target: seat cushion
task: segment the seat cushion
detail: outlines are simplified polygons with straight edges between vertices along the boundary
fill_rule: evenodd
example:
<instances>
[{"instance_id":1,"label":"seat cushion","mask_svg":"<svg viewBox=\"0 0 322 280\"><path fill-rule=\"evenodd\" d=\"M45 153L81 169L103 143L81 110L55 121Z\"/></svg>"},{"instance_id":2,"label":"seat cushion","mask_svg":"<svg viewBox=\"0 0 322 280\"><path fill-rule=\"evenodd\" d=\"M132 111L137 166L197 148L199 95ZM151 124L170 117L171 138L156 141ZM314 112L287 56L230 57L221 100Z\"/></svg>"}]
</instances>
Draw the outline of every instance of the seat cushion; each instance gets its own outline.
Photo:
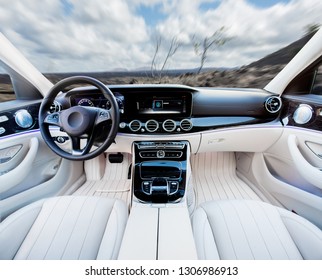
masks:
<instances>
[{"instance_id":1,"label":"seat cushion","mask_svg":"<svg viewBox=\"0 0 322 280\"><path fill-rule=\"evenodd\" d=\"M29 205L23 208L6 218L0 225L0 259L113 259L117 258L127 219L128 211L125 203L119 200L97 197L67 196L62 196L43 200Z\"/></svg>"},{"instance_id":2,"label":"seat cushion","mask_svg":"<svg viewBox=\"0 0 322 280\"><path fill-rule=\"evenodd\" d=\"M260 201L234 200L223 200L204 203L197 209L193 217L193 230L199 259L242 259L246 260L253 259L322 259L322 231L310 222L299 216L291 212Z\"/></svg>"}]
</instances>

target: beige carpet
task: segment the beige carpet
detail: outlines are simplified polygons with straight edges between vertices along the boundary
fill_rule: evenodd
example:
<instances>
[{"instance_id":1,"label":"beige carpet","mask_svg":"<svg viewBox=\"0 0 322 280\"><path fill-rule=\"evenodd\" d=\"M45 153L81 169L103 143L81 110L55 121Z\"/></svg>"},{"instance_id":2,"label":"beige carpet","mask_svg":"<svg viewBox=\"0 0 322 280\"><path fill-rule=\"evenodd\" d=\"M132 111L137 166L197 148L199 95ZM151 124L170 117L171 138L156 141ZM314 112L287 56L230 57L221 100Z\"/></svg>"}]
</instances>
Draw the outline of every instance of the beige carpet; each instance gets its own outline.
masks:
<instances>
[{"instance_id":1,"label":"beige carpet","mask_svg":"<svg viewBox=\"0 0 322 280\"><path fill-rule=\"evenodd\" d=\"M243 199L260 200L256 193L245 183L236 176L236 165L235 154L232 152L212 152L210 153L201 153L196 155L192 155L191 158L193 180L196 196L196 206L203 202L211 200L232 199Z\"/></svg>"},{"instance_id":2,"label":"beige carpet","mask_svg":"<svg viewBox=\"0 0 322 280\"><path fill-rule=\"evenodd\" d=\"M231 152L213 152L211 153L202 153L195 155L191 155L192 181L196 196L196 206L205 201L223 199L243 199L260 200L257 194L245 183L236 176L236 165L235 154ZM121 199L130 205L131 195L131 179L128 179L128 175L129 169L132 159L130 154L124 154L124 159L122 163L111 163L106 159L105 171L102 179L98 180L89 180L73 194L76 195L85 195L104 196ZM99 167L94 165L90 168L94 169Z\"/></svg>"},{"instance_id":3,"label":"beige carpet","mask_svg":"<svg viewBox=\"0 0 322 280\"><path fill-rule=\"evenodd\" d=\"M74 195L100 196L104 196L113 198L117 198L125 201L130 206L130 199L131 191L130 193L131 185L131 179L128 179L128 175L129 169L131 162L131 154L124 154L124 158L122 163L110 163L107 157L106 162L105 172L103 178L99 180L89 180L74 193Z\"/></svg>"}]
</instances>

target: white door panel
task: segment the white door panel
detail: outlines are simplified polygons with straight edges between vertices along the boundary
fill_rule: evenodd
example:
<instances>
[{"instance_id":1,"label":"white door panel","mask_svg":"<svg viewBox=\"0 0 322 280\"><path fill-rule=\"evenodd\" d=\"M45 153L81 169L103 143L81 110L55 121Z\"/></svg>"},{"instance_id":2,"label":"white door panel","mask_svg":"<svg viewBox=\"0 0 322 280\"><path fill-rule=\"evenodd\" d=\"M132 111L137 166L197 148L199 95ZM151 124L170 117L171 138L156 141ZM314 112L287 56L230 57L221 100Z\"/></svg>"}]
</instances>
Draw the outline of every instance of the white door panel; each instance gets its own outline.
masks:
<instances>
[{"instance_id":1,"label":"white door panel","mask_svg":"<svg viewBox=\"0 0 322 280\"><path fill-rule=\"evenodd\" d=\"M298 172L304 179L315 187L322 189L322 174L321 167L317 166L317 167L313 166L302 154L298 145L297 139L296 135L292 134L288 136L288 145L292 159L295 165L295 167ZM311 150L313 154L313 156L317 156L316 153L315 153Z\"/></svg>"},{"instance_id":2,"label":"white door panel","mask_svg":"<svg viewBox=\"0 0 322 280\"><path fill-rule=\"evenodd\" d=\"M8 160L9 165L16 165L11 169L7 169L3 168L0 163L1 172L0 181L0 195L23 182L26 178L32 171L33 163L35 160L38 150L39 143L37 138L33 137L27 145L19 144L12 147L3 148L2 151L3 156L1 160ZM24 146L27 146L28 150L26 155L21 162L15 160L16 156L18 158L17 154L23 150Z\"/></svg>"},{"instance_id":3,"label":"white door panel","mask_svg":"<svg viewBox=\"0 0 322 280\"><path fill-rule=\"evenodd\" d=\"M78 182L75 188L85 180L83 173L83 163L63 160L49 149L43 140L38 129L27 133L23 133L0 138L0 160L0 220L4 218L9 214L23 206L41 198L58 195L67 192L69 187L73 187L74 182Z\"/></svg>"},{"instance_id":4,"label":"white door panel","mask_svg":"<svg viewBox=\"0 0 322 280\"><path fill-rule=\"evenodd\" d=\"M322 197L309 191L311 189L300 188L286 181L290 179L283 176L288 173L289 177L296 175L295 167L291 160L287 160L276 155L259 153L247 153L246 155L238 154L239 161L237 166L238 172L242 178L245 178L251 182L265 194L272 204L284 206L285 208L295 212L309 220L322 229ZM241 168L241 166L246 160L241 160L247 156L250 168ZM302 178L298 176L294 178L300 179L304 182ZM291 180L296 181L293 177ZM281 142L277 144L281 146ZM280 171L277 174L276 170ZM321 191L320 189L316 188L317 190Z\"/></svg>"},{"instance_id":5,"label":"white door panel","mask_svg":"<svg viewBox=\"0 0 322 280\"><path fill-rule=\"evenodd\" d=\"M322 158L317 155L306 143L314 143L315 150L318 145L322 145L322 133L308 130L293 128L285 128L282 137L270 149L265 152L264 158L271 173L277 178L282 181L311 193L322 197L321 183L322 177Z\"/></svg>"},{"instance_id":6,"label":"white door panel","mask_svg":"<svg viewBox=\"0 0 322 280\"><path fill-rule=\"evenodd\" d=\"M248 174L239 167L240 172L253 182L256 185L263 189L267 192L286 208L293 211L310 220L322 229L322 171L319 170L322 168L322 159L317 155L318 151L317 147L322 144L322 134L317 131L294 128L285 128L281 137L273 146L263 153L254 153L251 159L251 166ZM314 153L312 150L307 143L314 143Z\"/></svg>"}]
</instances>

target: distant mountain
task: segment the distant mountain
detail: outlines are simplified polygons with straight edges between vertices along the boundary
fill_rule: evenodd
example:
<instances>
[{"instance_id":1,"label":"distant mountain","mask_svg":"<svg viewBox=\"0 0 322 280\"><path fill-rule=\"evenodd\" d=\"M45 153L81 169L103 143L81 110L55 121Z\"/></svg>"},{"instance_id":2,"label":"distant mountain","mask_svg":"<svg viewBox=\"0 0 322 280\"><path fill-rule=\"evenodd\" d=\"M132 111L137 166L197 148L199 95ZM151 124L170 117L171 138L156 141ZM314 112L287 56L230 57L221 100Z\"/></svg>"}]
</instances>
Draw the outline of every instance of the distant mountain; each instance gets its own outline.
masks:
<instances>
[{"instance_id":1,"label":"distant mountain","mask_svg":"<svg viewBox=\"0 0 322 280\"><path fill-rule=\"evenodd\" d=\"M316 32L313 32L309 34L296 41L285 47L273 53L268 55L263 58L256 61L246 66L248 67L252 67L261 68L267 66L284 65L288 63L299 51L312 37L315 33Z\"/></svg>"}]
</instances>

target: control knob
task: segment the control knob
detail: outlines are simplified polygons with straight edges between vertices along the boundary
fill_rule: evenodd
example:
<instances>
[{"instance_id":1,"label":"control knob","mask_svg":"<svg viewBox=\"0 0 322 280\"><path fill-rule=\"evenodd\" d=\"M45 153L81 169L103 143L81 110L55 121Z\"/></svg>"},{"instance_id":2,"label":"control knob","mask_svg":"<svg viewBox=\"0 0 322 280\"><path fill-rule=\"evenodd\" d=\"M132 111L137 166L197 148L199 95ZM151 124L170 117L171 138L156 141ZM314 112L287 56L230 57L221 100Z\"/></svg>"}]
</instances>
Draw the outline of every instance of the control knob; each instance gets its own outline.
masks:
<instances>
[{"instance_id":1,"label":"control knob","mask_svg":"<svg viewBox=\"0 0 322 280\"><path fill-rule=\"evenodd\" d=\"M165 156L165 151L163 150L158 150L157 153L157 157L160 158L164 158Z\"/></svg>"}]
</instances>

